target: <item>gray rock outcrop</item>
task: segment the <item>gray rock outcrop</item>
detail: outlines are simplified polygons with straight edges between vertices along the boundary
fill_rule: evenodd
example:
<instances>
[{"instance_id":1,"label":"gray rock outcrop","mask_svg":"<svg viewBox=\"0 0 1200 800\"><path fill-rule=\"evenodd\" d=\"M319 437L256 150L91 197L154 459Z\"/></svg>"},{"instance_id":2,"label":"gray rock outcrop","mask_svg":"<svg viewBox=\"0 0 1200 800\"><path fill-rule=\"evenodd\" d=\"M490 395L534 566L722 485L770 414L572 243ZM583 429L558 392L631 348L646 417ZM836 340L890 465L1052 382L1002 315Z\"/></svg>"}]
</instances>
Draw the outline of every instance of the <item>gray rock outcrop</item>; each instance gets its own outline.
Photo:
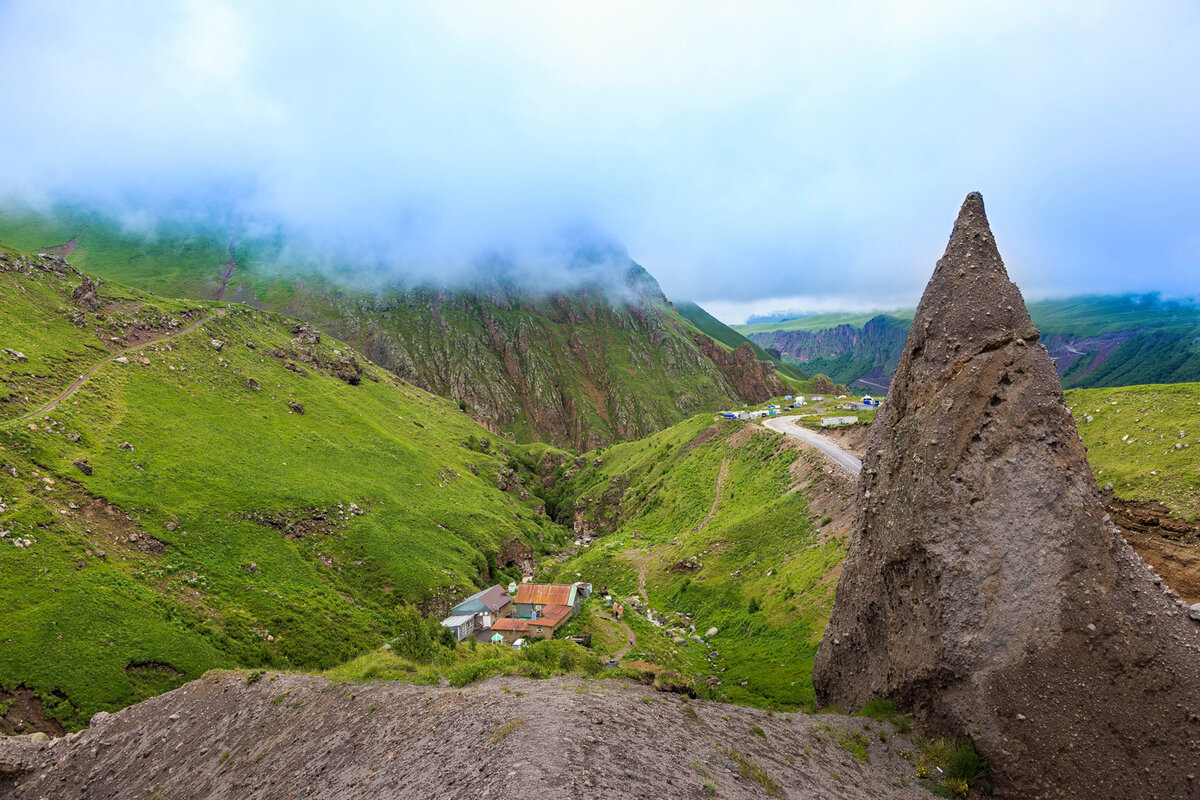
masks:
<instances>
[{"instance_id":1,"label":"gray rock outcrop","mask_svg":"<svg viewBox=\"0 0 1200 800\"><path fill-rule=\"evenodd\" d=\"M951 239L924 293L889 393L872 428L860 484L862 503L828 627L814 662L817 701L854 710L876 696L889 698L932 730L972 738L991 764L995 789L1007 797L1171 798L1200 797L1200 625L1124 541L1106 514L1055 370L1016 286L1009 280L986 219L981 196L971 193L961 208Z\"/></svg>"}]
</instances>

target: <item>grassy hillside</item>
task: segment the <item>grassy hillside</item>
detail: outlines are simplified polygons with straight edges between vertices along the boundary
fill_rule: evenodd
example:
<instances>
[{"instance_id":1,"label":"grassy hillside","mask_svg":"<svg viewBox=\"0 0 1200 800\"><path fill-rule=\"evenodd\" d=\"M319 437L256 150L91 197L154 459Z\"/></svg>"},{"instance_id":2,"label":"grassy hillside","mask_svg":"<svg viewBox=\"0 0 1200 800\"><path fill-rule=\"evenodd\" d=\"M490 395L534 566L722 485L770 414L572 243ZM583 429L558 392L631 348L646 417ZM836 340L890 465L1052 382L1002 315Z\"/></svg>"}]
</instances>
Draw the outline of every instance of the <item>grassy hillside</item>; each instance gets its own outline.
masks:
<instances>
[{"instance_id":1,"label":"grassy hillside","mask_svg":"<svg viewBox=\"0 0 1200 800\"><path fill-rule=\"evenodd\" d=\"M96 309L81 308L72 295L83 276L51 260L22 257L6 250L0 256L0 601L0 685L9 692L23 685L39 696L48 715L73 728L98 710L122 707L221 665L326 668L378 645L390 629L397 606L408 600L432 607L488 579L496 554L538 550L561 538L563 530L542 516L540 501L496 488L513 460L498 441L450 402L405 383L284 317L241 306L166 300L108 283L101 285ZM89 367L105 361L74 395L45 415L36 412Z\"/></svg>"},{"instance_id":2,"label":"grassy hillside","mask_svg":"<svg viewBox=\"0 0 1200 800\"><path fill-rule=\"evenodd\" d=\"M844 556L844 539L829 534L830 517L812 508L807 491L795 491L802 459L808 458L783 437L750 423L713 424L712 417L699 416L641 441L621 444L589 455L586 468L566 478L564 496L573 498L577 530L612 531L564 563L551 566L547 574L564 580L582 573L597 587L606 586L620 598L637 595L643 583L653 614L667 622L659 628L637 613L626 616L639 640L632 656L675 671L691 681L720 680L715 696L734 701L781 708L807 707L812 703L811 660L832 604L835 568ZM720 631L703 646L690 638L692 624L701 636L712 626ZM685 645L676 641L672 626L683 626ZM606 627L594 618L594 633L603 638Z\"/></svg>"},{"instance_id":3,"label":"grassy hillside","mask_svg":"<svg viewBox=\"0 0 1200 800\"><path fill-rule=\"evenodd\" d=\"M1030 301L1028 308L1035 323L1043 334L1073 334L1077 336L1095 336L1118 331L1200 325L1200 306L1190 302L1163 300L1156 295L1098 295ZM890 312L831 312L807 315L787 320L732 326L738 333L745 334L796 330L813 332L831 329L841 324L860 329L870 320L882 314L911 324L914 312L910 309Z\"/></svg>"},{"instance_id":4,"label":"grassy hillside","mask_svg":"<svg viewBox=\"0 0 1200 800\"><path fill-rule=\"evenodd\" d=\"M1163 300L1156 295L1120 295L1045 300L1029 303L1029 310L1059 368L1064 386L1085 388L1200 381L1200 306L1190 301ZM763 346L774 347L790 363L809 373L823 372L840 381L850 382L863 378L874 384L886 383L897 361L912 318L912 311L876 317L859 314L823 314L776 322L766 322L736 328Z\"/></svg>"},{"instance_id":5,"label":"grassy hillside","mask_svg":"<svg viewBox=\"0 0 1200 800\"><path fill-rule=\"evenodd\" d=\"M913 309L889 312L876 311L859 313L847 312L829 312L807 315L783 321L758 323L749 325L736 325L731 327L737 332L747 336L754 333L762 333L776 331L800 331L817 332L831 329L840 325L848 325L855 328L861 328L870 320L882 315L904 322L906 327L911 324L914 313Z\"/></svg>"},{"instance_id":6,"label":"grassy hillside","mask_svg":"<svg viewBox=\"0 0 1200 800\"><path fill-rule=\"evenodd\" d=\"M595 288L539 298L498 285L463 292L393 287L371 271L379 265L322 264L319 271L278 235L238 235L235 242L215 224L159 223L146 230L70 207L47 215L16 211L0 212L0 241L27 251L61 245L71 264L112 281L169 296L242 302L304 319L364 352L376 363L418 385L464 404L471 413L522 442L541 440L582 449L659 430L701 410L713 410L741 401L739 376L723 372L690 337L692 327L666 302L653 278L627 258L602 254L620 298ZM564 264L567 270L580 266L595 271L597 264Z\"/></svg>"},{"instance_id":7,"label":"grassy hillside","mask_svg":"<svg viewBox=\"0 0 1200 800\"><path fill-rule=\"evenodd\" d=\"M1115 389L1070 390L1067 399L1088 450L1088 457L1101 485L1112 482L1117 499L1147 501L1157 500L1172 510L1188 518L1200 517L1200 383L1132 386Z\"/></svg>"},{"instance_id":8,"label":"grassy hillside","mask_svg":"<svg viewBox=\"0 0 1200 800\"><path fill-rule=\"evenodd\" d=\"M759 345L744 336L711 315L697 304L690 302L675 302L675 306L681 316L702 332L733 350L747 343L752 347L760 360L771 361L776 365L777 372L796 381L805 381L810 377L770 354Z\"/></svg>"}]
</instances>

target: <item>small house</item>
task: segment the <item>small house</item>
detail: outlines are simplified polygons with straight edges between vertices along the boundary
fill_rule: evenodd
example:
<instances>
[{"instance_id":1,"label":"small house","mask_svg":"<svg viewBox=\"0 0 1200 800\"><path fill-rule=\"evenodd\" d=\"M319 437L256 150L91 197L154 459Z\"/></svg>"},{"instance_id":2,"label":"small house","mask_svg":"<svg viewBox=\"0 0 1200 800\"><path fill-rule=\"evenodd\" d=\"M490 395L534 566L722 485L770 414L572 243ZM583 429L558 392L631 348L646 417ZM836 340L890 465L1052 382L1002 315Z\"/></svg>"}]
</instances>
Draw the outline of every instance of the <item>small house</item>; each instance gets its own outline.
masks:
<instances>
[{"instance_id":1,"label":"small house","mask_svg":"<svg viewBox=\"0 0 1200 800\"><path fill-rule=\"evenodd\" d=\"M450 613L455 616L468 615L474 616L476 629L489 629L496 619L511 615L512 611L512 597L502 586L496 585L487 589L477 592L451 608Z\"/></svg>"},{"instance_id":2,"label":"small house","mask_svg":"<svg viewBox=\"0 0 1200 800\"><path fill-rule=\"evenodd\" d=\"M825 417L821 418L821 427L836 427L846 425L856 424L858 421L858 416L841 416L837 417Z\"/></svg>"},{"instance_id":3,"label":"small house","mask_svg":"<svg viewBox=\"0 0 1200 800\"><path fill-rule=\"evenodd\" d=\"M441 625L450 629L454 634L457 641L463 641L472 635L475 629L475 616L470 614L450 616L441 621Z\"/></svg>"},{"instance_id":4,"label":"small house","mask_svg":"<svg viewBox=\"0 0 1200 800\"><path fill-rule=\"evenodd\" d=\"M541 614L550 606L567 606L572 616L577 612L583 598L580 590L581 584L562 585L558 584L536 584L530 583L519 586L515 598L515 616L524 619L533 619L536 615Z\"/></svg>"}]
</instances>

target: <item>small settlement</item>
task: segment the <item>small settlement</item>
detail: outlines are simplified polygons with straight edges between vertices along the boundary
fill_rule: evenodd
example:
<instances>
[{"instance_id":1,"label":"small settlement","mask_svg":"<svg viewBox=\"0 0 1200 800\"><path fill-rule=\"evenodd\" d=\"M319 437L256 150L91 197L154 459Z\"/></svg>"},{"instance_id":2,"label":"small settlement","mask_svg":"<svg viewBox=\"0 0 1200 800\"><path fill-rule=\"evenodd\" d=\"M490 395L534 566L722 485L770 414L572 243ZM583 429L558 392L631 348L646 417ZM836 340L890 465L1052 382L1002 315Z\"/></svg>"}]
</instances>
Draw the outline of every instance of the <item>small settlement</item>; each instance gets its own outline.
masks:
<instances>
[{"instance_id":1,"label":"small settlement","mask_svg":"<svg viewBox=\"0 0 1200 800\"><path fill-rule=\"evenodd\" d=\"M519 585L510 584L507 590L499 585L475 593L452 608L449 616L440 623L451 630L460 642L473 636L479 640L515 644L527 638L552 638L559 629L579 611L583 600L591 594L591 584L579 582L568 585L523 583Z\"/></svg>"}]
</instances>

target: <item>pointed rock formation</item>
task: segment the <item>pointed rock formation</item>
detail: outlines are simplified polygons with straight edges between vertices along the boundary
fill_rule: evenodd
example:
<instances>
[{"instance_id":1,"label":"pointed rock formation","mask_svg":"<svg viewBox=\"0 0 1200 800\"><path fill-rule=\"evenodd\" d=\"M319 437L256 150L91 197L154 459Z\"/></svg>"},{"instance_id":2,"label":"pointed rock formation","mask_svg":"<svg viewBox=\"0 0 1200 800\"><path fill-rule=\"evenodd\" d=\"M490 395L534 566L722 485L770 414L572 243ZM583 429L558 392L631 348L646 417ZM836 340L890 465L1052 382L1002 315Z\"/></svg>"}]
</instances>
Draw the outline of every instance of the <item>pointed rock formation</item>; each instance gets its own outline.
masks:
<instances>
[{"instance_id":1,"label":"pointed rock formation","mask_svg":"<svg viewBox=\"0 0 1200 800\"><path fill-rule=\"evenodd\" d=\"M1010 282L987 222L981 196L973 193L964 202L947 247L921 300L890 391L872 428L861 480L861 511L813 672L819 701L854 710L876 696L889 698L934 730L972 738L990 762L997 791L1008 797L1169 798L1200 797L1200 626L1124 540L1106 516L1081 442L1051 361L1016 286Z\"/></svg>"}]
</instances>

